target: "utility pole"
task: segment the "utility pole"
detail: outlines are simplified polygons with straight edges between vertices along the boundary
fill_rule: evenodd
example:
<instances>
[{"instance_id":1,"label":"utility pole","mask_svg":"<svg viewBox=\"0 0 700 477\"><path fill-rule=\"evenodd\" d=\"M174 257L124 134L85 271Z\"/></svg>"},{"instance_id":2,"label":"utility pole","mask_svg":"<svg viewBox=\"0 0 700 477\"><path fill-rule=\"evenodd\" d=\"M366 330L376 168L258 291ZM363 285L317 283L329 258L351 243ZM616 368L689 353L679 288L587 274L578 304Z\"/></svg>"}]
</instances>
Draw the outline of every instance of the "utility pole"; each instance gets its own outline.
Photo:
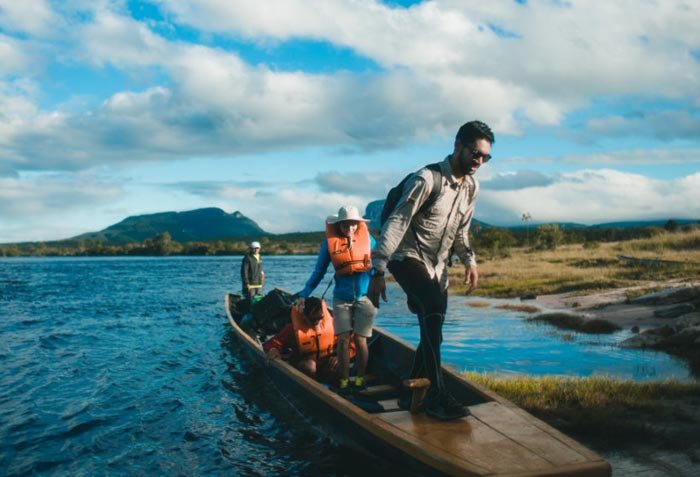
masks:
<instances>
[{"instance_id":1,"label":"utility pole","mask_svg":"<svg viewBox=\"0 0 700 477\"><path fill-rule=\"evenodd\" d=\"M525 225L526 227L526 246L530 247L529 246L529 222L531 221L532 217L530 213L528 212L524 212L521 217L521 219Z\"/></svg>"}]
</instances>

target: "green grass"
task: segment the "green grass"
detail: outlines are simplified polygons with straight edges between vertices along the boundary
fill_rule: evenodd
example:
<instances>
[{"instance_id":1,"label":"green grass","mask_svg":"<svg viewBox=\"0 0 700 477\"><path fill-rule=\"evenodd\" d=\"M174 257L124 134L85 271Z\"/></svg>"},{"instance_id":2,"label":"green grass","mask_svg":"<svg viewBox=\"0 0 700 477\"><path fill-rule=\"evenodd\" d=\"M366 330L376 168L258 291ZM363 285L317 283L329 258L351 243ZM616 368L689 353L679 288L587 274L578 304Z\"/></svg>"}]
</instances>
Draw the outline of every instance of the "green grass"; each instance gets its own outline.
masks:
<instances>
[{"instance_id":1,"label":"green grass","mask_svg":"<svg viewBox=\"0 0 700 477\"><path fill-rule=\"evenodd\" d=\"M663 290L666 287L658 286L654 286L650 287L643 287L635 289L632 289L625 291L625 295L628 302L636 298Z\"/></svg>"},{"instance_id":2,"label":"green grass","mask_svg":"<svg viewBox=\"0 0 700 477\"><path fill-rule=\"evenodd\" d=\"M691 281L700 279L700 230L686 233L663 233L650 238L616 242L602 243L596 248L587 247L581 244L562 245L555 250L535 251L524 248L512 248L509 256L481 260L479 264L479 288L473 293L482 296L509 298L532 294L538 295L571 292L587 293L602 290L638 286L653 286L653 282L677 279ZM450 293L463 294L466 289L463 282L463 267L455 266L450 269L451 281ZM662 260L667 262L652 266L641 264L631 265L619 259L619 255L626 255L645 260Z\"/></svg>"},{"instance_id":3,"label":"green grass","mask_svg":"<svg viewBox=\"0 0 700 477\"><path fill-rule=\"evenodd\" d=\"M506 378L491 374L465 372L467 378L488 388L563 431L618 447L650 440L653 431L653 440L670 447L697 446L696 434L700 428L700 383L671 380L651 382L636 382L605 377L572 378L523 376Z\"/></svg>"},{"instance_id":4,"label":"green grass","mask_svg":"<svg viewBox=\"0 0 700 477\"><path fill-rule=\"evenodd\" d=\"M523 312L528 313L535 313L540 311L540 308L532 305L504 304L506 305L499 305L494 308L503 309L511 311Z\"/></svg>"}]
</instances>

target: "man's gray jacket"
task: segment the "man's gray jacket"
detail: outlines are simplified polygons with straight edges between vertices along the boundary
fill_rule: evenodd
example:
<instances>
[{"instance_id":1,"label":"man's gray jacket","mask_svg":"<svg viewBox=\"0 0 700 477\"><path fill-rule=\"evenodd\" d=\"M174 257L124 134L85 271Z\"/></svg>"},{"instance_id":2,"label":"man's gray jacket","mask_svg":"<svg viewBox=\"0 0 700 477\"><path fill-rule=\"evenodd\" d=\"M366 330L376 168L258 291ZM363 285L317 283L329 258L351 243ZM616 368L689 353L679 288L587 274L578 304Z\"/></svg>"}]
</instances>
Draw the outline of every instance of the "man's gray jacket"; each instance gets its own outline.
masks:
<instances>
[{"instance_id":1,"label":"man's gray jacket","mask_svg":"<svg viewBox=\"0 0 700 477\"><path fill-rule=\"evenodd\" d=\"M447 262L454 244L454 251L464 264L476 264L475 253L470 249L468 233L479 190L479 184L473 176L466 175L461 183L453 176L448 156L440 165L442 180L441 192L431 207L419 213L421 207L428 199L434 186L433 172L426 168L417 171L405 184L402 197L382 228L381 235L372 253L373 267L384 273L388 260L400 260L409 257L422 261L431 277L437 277L444 290L448 285Z\"/></svg>"}]
</instances>

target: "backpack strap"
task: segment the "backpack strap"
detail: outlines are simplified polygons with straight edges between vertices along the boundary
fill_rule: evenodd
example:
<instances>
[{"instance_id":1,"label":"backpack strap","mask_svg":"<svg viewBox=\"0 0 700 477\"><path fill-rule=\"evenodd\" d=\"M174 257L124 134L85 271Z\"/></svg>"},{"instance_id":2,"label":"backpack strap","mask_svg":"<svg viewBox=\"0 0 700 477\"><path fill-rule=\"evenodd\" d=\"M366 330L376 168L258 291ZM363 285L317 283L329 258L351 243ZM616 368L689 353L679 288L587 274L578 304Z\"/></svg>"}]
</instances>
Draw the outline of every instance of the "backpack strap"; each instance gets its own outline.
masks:
<instances>
[{"instance_id":1,"label":"backpack strap","mask_svg":"<svg viewBox=\"0 0 700 477\"><path fill-rule=\"evenodd\" d=\"M473 202L475 196L477 191L479 190L479 184L477 180L472 176L468 176L471 182L469 193L469 203Z\"/></svg>"},{"instance_id":2,"label":"backpack strap","mask_svg":"<svg viewBox=\"0 0 700 477\"><path fill-rule=\"evenodd\" d=\"M436 201L442 190L442 175L440 163L434 163L426 166L425 168L431 171L433 179L433 186L430 194L427 200L421 206L413 217L428 210ZM425 262L425 258L423 252L417 233L413 224L413 219L412 217L409 227L413 233L417 249L422 261Z\"/></svg>"},{"instance_id":3,"label":"backpack strap","mask_svg":"<svg viewBox=\"0 0 700 477\"><path fill-rule=\"evenodd\" d=\"M434 204L441 192L443 183L442 179L442 175L440 163L433 163L424 167L431 171L433 179L433 186L430 194L428 198L415 215L417 215L427 210Z\"/></svg>"}]
</instances>

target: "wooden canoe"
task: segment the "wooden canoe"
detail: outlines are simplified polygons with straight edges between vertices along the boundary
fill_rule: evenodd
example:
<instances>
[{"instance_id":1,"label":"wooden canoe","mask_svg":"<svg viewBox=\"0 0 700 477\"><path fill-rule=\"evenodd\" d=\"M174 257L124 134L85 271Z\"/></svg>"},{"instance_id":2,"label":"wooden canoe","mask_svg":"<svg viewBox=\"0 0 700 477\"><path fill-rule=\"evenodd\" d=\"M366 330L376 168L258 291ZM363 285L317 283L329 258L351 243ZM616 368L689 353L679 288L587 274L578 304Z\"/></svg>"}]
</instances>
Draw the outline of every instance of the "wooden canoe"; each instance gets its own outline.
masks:
<instances>
[{"instance_id":1,"label":"wooden canoe","mask_svg":"<svg viewBox=\"0 0 700 477\"><path fill-rule=\"evenodd\" d=\"M272 383L291 405L303 411L304 415L314 415L322 425L341 441L351 441L377 456L390 459L400 466L401 471L426 475L475 476L608 476L612 474L609 464L597 454L489 390L466 379L444 365L445 384L453 395L468 406L472 415L452 421L435 420L422 413L413 414L397 407L397 391L403 377L408 374L415 350L410 344L375 326L370 344L370 357L367 373L373 379L364 395L349 399L342 397L281 359L267 361L259 341L245 332L240 326L234 302L241 298L236 295L225 294L225 305L227 316L235 335L249 356L263 364Z\"/></svg>"}]
</instances>

